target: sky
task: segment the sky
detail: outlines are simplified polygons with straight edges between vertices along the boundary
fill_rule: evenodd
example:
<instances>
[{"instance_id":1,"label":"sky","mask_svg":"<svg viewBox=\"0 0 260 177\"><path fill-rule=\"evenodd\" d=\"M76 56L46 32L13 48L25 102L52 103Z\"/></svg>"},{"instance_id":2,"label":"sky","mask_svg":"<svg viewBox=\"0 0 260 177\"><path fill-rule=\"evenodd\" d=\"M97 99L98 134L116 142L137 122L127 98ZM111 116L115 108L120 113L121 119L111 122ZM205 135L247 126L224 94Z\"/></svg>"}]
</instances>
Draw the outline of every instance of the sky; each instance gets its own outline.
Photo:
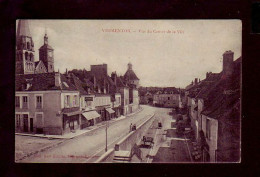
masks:
<instances>
[{"instance_id":1,"label":"sky","mask_svg":"<svg viewBox=\"0 0 260 177\"><path fill-rule=\"evenodd\" d=\"M39 61L39 54L38 50L43 44L43 38L46 30L48 37L49 45L54 48L54 63L55 71L65 72L66 68L69 70L74 69L83 69L90 70L90 65L107 63L108 67L108 74L114 71L119 75L124 75L127 69L127 64L131 61L134 71L140 80L139 82L141 86L175 87L185 88L195 78L205 79L207 72L221 72L222 68L222 56L225 51L230 50L234 51L234 60L241 56L242 38L242 25L240 20L29 20L30 31L35 45L35 61Z\"/></svg>"}]
</instances>

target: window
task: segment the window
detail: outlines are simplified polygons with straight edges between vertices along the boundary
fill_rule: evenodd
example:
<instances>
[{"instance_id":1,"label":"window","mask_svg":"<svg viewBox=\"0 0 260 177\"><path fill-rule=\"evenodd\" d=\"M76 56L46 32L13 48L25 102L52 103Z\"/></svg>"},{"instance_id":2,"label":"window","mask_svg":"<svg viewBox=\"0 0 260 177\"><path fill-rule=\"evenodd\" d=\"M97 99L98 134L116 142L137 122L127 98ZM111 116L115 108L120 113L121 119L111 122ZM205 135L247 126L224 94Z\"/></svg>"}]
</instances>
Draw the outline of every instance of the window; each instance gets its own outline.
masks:
<instances>
[{"instance_id":1,"label":"window","mask_svg":"<svg viewBox=\"0 0 260 177\"><path fill-rule=\"evenodd\" d=\"M210 138L210 120L208 119L206 119L206 136L209 140Z\"/></svg>"},{"instance_id":2,"label":"window","mask_svg":"<svg viewBox=\"0 0 260 177\"><path fill-rule=\"evenodd\" d=\"M170 100L170 97L168 97L168 100Z\"/></svg>"},{"instance_id":3,"label":"window","mask_svg":"<svg viewBox=\"0 0 260 177\"><path fill-rule=\"evenodd\" d=\"M77 105L77 95L74 95L73 104L74 107L78 106Z\"/></svg>"},{"instance_id":4,"label":"window","mask_svg":"<svg viewBox=\"0 0 260 177\"><path fill-rule=\"evenodd\" d=\"M20 97L19 96L15 96L15 107L20 107Z\"/></svg>"},{"instance_id":5,"label":"window","mask_svg":"<svg viewBox=\"0 0 260 177\"><path fill-rule=\"evenodd\" d=\"M25 59L28 60L28 54L29 53L25 52Z\"/></svg>"},{"instance_id":6,"label":"window","mask_svg":"<svg viewBox=\"0 0 260 177\"><path fill-rule=\"evenodd\" d=\"M31 49L30 44L30 42L27 42L27 49L31 50L29 49Z\"/></svg>"},{"instance_id":7,"label":"window","mask_svg":"<svg viewBox=\"0 0 260 177\"><path fill-rule=\"evenodd\" d=\"M28 97L27 96L23 96L22 98L23 102L23 108L26 109L28 108Z\"/></svg>"},{"instance_id":8,"label":"window","mask_svg":"<svg viewBox=\"0 0 260 177\"><path fill-rule=\"evenodd\" d=\"M71 96L67 95L65 97L65 107L70 107L70 97Z\"/></svg>"},{"instance_id":9,"label":"window","mask_svg":"<svg viewBox=\"0 0 260 177\"><path fill-rule=\"evenodd\" d=\"M34 57L32 53L30 55L30 61L33 61L34 59Z\"/></svg>"},{"instance_id":10,"label":"window","mask_svg":"<svg viewBox=\"0 0 260 177\"><path fill-rule=\"evenodd\" d=\"M37 109L41 109L42 107L42 96L36 96L36 107Z\"/></svg>"},{"instance_id":11,"label":"window","mask_svg":"<svg viewBox=\"0 0 260 177\"><path fill-rule=\"evenodd\" d=\"M21 118L20 114L16 114L16 127L20 127L21 123Z\"/></svg>"}]
</instances>

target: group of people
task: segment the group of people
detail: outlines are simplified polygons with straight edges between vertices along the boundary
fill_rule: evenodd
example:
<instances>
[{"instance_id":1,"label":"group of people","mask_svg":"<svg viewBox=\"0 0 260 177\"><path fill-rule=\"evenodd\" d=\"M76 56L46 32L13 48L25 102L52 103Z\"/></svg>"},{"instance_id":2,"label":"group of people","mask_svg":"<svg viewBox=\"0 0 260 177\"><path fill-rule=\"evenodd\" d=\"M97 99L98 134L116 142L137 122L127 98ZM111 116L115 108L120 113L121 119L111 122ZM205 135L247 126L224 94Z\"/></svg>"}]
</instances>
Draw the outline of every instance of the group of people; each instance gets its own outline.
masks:
<instances>
[{"instance_id":1,"label":"group of people","mask_svg":"<svg viewBox=\"0 0 260 177\"><path fill-rule=\"evenodd\" d=\"M136 130L136 125L131 123L130 126L130 132L134 130Z\"/></svg>"}]
</instances>

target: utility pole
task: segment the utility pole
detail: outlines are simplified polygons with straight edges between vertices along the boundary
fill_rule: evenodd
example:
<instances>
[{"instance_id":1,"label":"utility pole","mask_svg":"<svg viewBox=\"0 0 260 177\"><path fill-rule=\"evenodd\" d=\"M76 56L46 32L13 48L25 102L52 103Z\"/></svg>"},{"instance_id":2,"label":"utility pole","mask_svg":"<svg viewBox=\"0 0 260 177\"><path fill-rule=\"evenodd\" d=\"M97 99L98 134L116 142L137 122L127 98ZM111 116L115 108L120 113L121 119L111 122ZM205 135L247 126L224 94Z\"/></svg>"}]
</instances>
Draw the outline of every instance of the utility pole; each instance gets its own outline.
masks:
<instances>
[{"instance_id":1,"label":"utility pole","mask_svg":"<svg viewBox=\"0 0 260 177\"><path fill-rule=\"evenodd\" d=\"M106 130L105 128L106 134L106 143L105 152L107 152L107 135L108 123L106 110L103 111L105 111L105 115L106 125Z\"/></svg>"},{"instance_id":2,"label":"utility pole","mask_svg":"<svg viewBox=\"0 0 260 177\"><path fill-rule=\"evenodd\" d=\"M108 128L107 123L107 119L106 121L106 143L105 152L107 152L107 130Z\"/></svg>"}]
</instances>

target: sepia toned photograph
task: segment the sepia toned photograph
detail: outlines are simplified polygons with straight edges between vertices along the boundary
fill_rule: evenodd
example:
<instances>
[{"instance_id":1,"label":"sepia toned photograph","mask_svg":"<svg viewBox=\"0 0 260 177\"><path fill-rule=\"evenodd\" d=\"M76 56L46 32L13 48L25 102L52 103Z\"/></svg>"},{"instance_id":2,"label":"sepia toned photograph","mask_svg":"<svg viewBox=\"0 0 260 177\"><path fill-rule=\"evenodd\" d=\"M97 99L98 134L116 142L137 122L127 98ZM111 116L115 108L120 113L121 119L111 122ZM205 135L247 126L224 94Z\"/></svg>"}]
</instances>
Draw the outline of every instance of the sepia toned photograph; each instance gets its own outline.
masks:
<instances>
[{"instance_id":1,"label":"sepia toned photograph","mask_svg":"<svg viewBox=\"0 0 260 177\"><path fill-rule=\"evenodd\" d=\"M238 20L50 20L16 19L15 96L15 163L241 163L241 115L242 71L242 22Z\"/></svg>"}]
</instances>

